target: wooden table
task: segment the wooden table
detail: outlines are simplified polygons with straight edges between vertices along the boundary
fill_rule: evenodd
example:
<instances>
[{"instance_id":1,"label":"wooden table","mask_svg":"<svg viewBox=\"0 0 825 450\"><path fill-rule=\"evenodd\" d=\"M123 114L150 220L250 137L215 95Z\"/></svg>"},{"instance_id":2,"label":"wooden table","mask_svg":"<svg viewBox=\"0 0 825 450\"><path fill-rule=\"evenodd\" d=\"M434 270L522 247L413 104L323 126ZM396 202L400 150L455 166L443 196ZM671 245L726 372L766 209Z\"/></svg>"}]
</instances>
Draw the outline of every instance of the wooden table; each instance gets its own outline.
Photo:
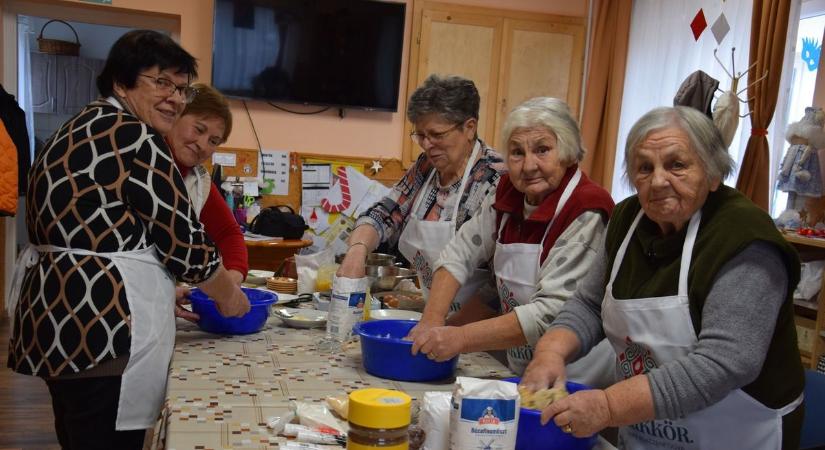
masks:
<instances>
[{"instance_id":1,"label":"wooden table","mask_svg":"<svg viewBox=\"0 0 825 450\"><path fill-rule=\"evenodd\" d=\"M245 240L248 253L249 268L254 269L274 271L278 270L285 259L290 257L297 253L300 249L310 246L313 241L306 239L289 240L279 239L260 241Z\"/></svg>"},{"instance_id":2,"label":"wooden table","mask_svg":"<svg viewBox=\"0 0 825 450\"><path fill-rule=\"evenodd\" d=\"M267 421L288 411L290 400L323 404L327 396L343 394L366 387L379 387L405 391L418 403L426 391L452 391L453 380L423 383L393 381L369 375L362 367L360 345L350 343L342 353L333 354L317 351L317 345L325 329L302 329L288 328L272 315L260 333L242 336L219 336L202 331L193 324L179 319L174 352L169 372L166 399L150 443L151 450L224 449L228 448L255 450L277 449L287 439L274 434L267 426ZM509 369L487 353L471 353L460 356L456 376L501 379L514 376ZM594 450L616 450L601 435Z\"/></svg>"},{"instance_id":3,"label":"wooden table","mask_svg":"<svg viewBox=\"0 0 825 450\"><path fill-rule=\"evenodd\" d=\"M405 391L416 400L422 398L425 391L452 391L453 380L436 383L400 382L379 378L366 373L361 364L360 345L351 343L344 352L337 354L323 353L317 350L317 343L324 333L323 329L304 330L286 327L272 315L262 331L246 336L220 336L203 332L191 323L179 320L175 347L168 380L167 394L161 418L156 426L152 444L153 449L177 450L192 449L277 449L286 438L274 434L267 426L267 421L288 411L290 401L322 403L327 396L343 394L366 387L380 387ZM510 370L485 352L461 355L457 375L484 378L505 378L513 376Z\"/></svg>"}]
</instances>

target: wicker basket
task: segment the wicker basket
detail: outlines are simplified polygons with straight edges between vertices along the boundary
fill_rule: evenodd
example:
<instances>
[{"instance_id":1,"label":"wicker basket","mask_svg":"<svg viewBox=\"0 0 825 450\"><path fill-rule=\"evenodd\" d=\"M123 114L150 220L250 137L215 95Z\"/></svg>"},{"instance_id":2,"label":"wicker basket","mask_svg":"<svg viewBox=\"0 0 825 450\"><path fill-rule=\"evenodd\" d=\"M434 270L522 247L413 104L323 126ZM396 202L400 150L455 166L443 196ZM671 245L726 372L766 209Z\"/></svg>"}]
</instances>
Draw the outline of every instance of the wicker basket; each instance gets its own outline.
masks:
<instances>
[{"instance_id":1,"label":"wicker basket","mask_svg":"<svg viewBox=\"0 0 825 450\"><path fill-rule=\"evenodd\" d=\"M74 56L78 56L80 45L78 35L71 25L64 21L55 19L49 21L44 24L37 39L40 52L48 54ZM59 22L64 24L70 28L74 34L77 42L64 41L62 40L43 38L43 33L46 27L53 22Z\"/></svg>"}]
</instances>

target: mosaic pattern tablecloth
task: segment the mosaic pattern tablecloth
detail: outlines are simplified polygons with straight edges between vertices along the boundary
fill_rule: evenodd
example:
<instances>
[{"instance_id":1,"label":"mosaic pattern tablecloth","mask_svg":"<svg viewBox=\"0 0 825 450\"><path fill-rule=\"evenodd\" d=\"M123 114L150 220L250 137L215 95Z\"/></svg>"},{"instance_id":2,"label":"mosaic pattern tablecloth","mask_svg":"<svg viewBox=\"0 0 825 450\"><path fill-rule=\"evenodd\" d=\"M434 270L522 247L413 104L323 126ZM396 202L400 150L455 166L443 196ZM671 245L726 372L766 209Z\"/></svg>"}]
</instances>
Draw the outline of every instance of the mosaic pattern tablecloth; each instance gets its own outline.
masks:
<instances>
[{"instance_id":1,"label":"mosaic pattern tablecloth","mask_svg":"<svg viewBox=\"0 0 825 450\"><path fill-rule=\"evenodd\" d=\"M439 384L400 382L375 377L366 373L362 367L359 344L350 345L343 354L330 354L317 351L316 346L323 334L323 329L305 330L284 327L277 318L271 318L262 332L246 336L218 336L204 332L188 322L179 321L175 350L170 370L167 395L163 413L155 431L154 448L167 450L276 449L285 438L274 435L266 426L268 418L278 416L287 411L289 402L295 400L321 403L326 396L339 394L366 387L382 387L405 391L415 399L421 398L424 391L451 390L453 385L451 379ZM457 375L484 378L506 378L514 375L503 365L484 352L461 355Z\"/></svg>"}]
</instances>

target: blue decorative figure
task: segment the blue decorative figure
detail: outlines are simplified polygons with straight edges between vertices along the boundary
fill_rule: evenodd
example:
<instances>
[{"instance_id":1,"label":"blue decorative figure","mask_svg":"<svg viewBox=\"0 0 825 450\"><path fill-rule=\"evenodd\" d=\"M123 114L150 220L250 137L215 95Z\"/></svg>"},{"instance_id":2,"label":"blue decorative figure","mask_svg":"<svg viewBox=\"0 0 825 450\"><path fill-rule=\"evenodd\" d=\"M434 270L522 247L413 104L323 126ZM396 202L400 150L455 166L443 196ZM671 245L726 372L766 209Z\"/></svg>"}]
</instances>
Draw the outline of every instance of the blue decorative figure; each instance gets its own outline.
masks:
<instances>
[{"instance_id":1,"label":"blue decorative figure","mask_svg":"<svg viewBox=\"0 0 825 450\"><path fill-rule=\"evenodd\" d=\"M801 53L801 58L806 64L809 71L813 71L817 70L820 58L821 50L822 47L816 38L802 38L803 47Z\"/></svg>"}]
</instances>

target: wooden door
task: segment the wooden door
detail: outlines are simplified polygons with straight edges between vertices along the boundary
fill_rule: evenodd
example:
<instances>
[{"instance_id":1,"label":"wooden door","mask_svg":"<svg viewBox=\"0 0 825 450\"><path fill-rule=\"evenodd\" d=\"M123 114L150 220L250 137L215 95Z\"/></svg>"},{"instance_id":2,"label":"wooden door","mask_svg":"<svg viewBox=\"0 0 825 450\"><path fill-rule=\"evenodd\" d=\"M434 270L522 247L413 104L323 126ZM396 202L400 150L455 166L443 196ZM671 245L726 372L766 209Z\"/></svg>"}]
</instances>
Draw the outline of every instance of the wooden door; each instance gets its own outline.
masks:
<instances>
[{"instance_id":1,"label":"wooden door","mask_svg":"<svg viewBox=\"0 0 825 450\"><path fill-rule=\"evenodd\" d=\"M503 22L502 18L467 12L449 11L456 6L429 3L425 2L423 8L417 12L413 32L411 60L418 62L410 65L407 95L411 95L416 88L431 74L448 75L457 75L473 80L479 92L481 99L478 128L480 137L487 142L494 138L495 115L499 70L499 63ZM407 120L404 131L404 159L407 163L415 161L421 150L407 137L412 131L412 126Z\"/></svg>"},{"instance_id":2,"label":"wooden door","mask_svg":"<svg viewBox=\"0 0 825 450\"><path fill-rule=\"evenodd\" d=\"M61 114L69 114L73 115L99 96L96 84L96 79L105 62L101 60L74 56L57 56L57 112Z\"/></svg>"},{"instance_id":3,"label":"wooden door","mask_svg":"<svg viewBox=\"0 0 825 450\"><path fill-rule=\"evenodd\" d=\"M47 54L30 52L31 69L32 103L34 113L55 113L56 109L55 95L56 89L56 69L55 65L56 61L56 56Z\"/></svg>"},{"instance_id":4,"label":"wooden door","mask_svg":"<svg viewBox=\"0 0 825 450\"><path fill-rule=\"evenodd\" d=\"M538 96L555 97L567 101L574 118L578 115L583 69L585 30L579 19L569 20L573 23L563 23L570 19L557 17L535 20L507 19L504 25L501 72L499 78L499 94L495 124L495 145L500 147L500 132L508 114L515 106L528 99Z\"/></svg>"}]
</instances>

